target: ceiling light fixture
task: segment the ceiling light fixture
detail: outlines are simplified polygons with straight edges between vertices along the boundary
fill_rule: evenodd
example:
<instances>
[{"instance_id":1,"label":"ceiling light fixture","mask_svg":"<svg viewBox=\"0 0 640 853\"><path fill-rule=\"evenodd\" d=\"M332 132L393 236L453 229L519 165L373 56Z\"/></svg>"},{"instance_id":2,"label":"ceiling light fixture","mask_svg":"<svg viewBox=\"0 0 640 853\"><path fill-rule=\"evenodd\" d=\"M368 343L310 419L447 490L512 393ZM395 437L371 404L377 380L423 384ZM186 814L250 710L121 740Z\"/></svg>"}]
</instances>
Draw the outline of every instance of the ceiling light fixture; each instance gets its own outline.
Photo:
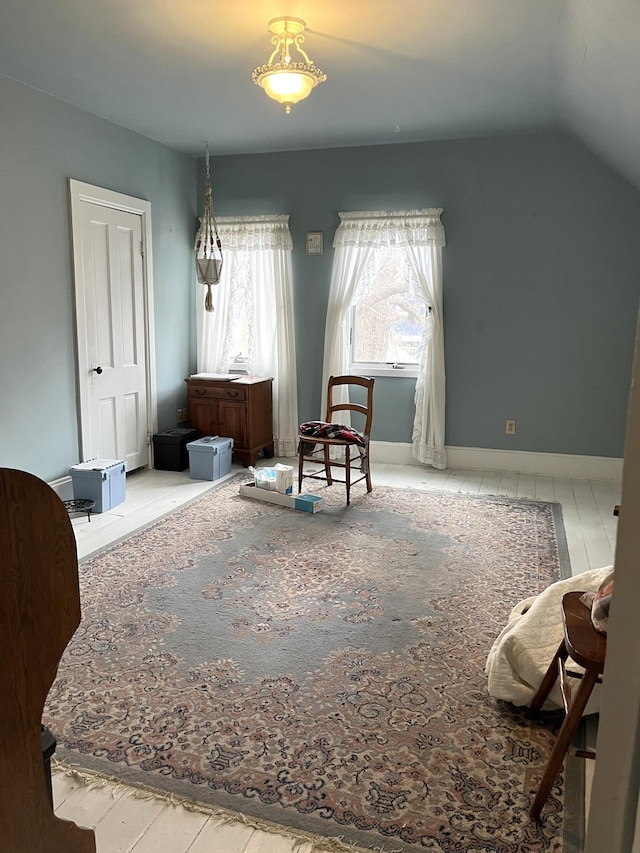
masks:
<instances>
[{"instance_id":1,"label":"ceiling light fixture","mask_svg":"<svg viewBox=\"0 0 640 853\"><path fill-rule=\"evenodd\" d=\"M203 213L197 235L195 248L197 277L199 283L204 284L207 288L205 299L205 308L207 312L214 312L211 286L219 284L223 261L221 247L221 241L218 234L213 205L210 175L209 147L207 142L205 148L205 185Z\"/></svg>"},{"instance_id":2,"label":"ceiling light fixture","mask_svg":"<svg viewBox=\"0 0 640 853\"><path fill-rule=\"evenodd\" d=\"M291 17L273 18L269 23L269 30L273 35L271 41L275 47L267 63L254 69L252 76L254 83L261 86L269 97L284 105L286 114L291 113L291 106L307 97L315 86L327 79L326 75L315 65L301 46L304 40L303 32L307 26L303 20ZM290 53L290 45L295 48L304 61L293 61Z\"/></svg>"}]
</instances>

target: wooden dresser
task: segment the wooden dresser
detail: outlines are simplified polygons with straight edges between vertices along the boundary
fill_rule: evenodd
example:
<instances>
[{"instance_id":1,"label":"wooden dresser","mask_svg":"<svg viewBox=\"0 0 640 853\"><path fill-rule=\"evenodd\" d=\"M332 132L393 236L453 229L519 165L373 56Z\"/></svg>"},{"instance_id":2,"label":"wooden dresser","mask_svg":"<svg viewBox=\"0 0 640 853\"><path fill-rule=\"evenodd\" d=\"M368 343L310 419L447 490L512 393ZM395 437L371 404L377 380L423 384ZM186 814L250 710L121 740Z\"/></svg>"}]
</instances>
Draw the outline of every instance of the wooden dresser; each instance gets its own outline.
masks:
<instances>
[{"instance_id":1,"label":"wooden dresser","mask_svg":"<svg viewBox=\"0 0 640 853\"><path fill-rule=\"evenodd\" d=\"M196 375L185 380L188 386L188 424L204 435L230 437L234 440L233 454L245 467L255 464L261 449L269 459L274 455L272 402L272 378L249 376L240 376L232 380L210 379Z\"/></svg>"}]
</instances>

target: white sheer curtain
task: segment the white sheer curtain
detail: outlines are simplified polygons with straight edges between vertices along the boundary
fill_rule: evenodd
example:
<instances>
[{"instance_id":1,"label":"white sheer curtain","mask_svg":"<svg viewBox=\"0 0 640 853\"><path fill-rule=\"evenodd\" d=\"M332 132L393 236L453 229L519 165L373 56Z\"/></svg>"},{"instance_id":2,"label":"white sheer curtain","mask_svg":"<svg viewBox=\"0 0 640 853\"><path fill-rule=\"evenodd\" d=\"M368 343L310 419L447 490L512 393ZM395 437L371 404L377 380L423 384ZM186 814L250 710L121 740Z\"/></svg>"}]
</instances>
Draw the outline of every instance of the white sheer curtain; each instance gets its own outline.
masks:
<instances>
[{"instance_id":1,"label":"white sheer curtain","mask_svg":"<svg viewBox=\"0 0 640 853\"><path fill-rule=\"evenodd\" d=\"M197 372L227 373L235 355L231 333L233 317L242 316L247 326L248 368L250 375L273 376L274 442L276 456L295 456L297 451L298 418L291 261L292 242L288 224L289 216L258 216L254 217L218 217L217 223L223 254L223 266L220 284L213 289L215 311L211 314L204 311L202 286L198 284L197 313Z\"/></svg>"},{"instance_id":2,"label":"white sheer curtain","mask_svg":"<svg viewBox=\"0 0 640 853\"><path fill-rule=\"evenodd\" d=\"M440 218L443 209L433 208L413 211L379 211L339 213L341 221L334 239L334 255L325 332L322 417L326 403L326 388L330 375L348 372L348 311L360 295L365 273L375 261L377 248L403 249L409 265L431 310L420 347L419 374L416 382L415 397L416 410L412 438L413 454L420 462L439 468L446 468L445 433L445 381L442 303L442 249L445 244L444 230Z\"/></svg>"},{"instance_id":3,"label":"white sheer curtain","mask_svg":"<svg viewBox=\"0 0 640 853\"><path fill-rule=\"evenodd\" d=\"M338 242L339 226L334 243L335 252L333 262L326 321L323 364L322 397L320 419L324 419L326 412L326 403L328 382L331 375L345 375L348 371L349 355L347 315L358 291L358 284L374 255L373 247L367 244L361 245L345 245ZM336 389L336 399L342 402L348 393L346 389ZM346 411L343 415L346 423L349 419ZM341 401L338 391L343 396ZM348 215L340 213L341 217Z\"/></svg>"}]
</instances>

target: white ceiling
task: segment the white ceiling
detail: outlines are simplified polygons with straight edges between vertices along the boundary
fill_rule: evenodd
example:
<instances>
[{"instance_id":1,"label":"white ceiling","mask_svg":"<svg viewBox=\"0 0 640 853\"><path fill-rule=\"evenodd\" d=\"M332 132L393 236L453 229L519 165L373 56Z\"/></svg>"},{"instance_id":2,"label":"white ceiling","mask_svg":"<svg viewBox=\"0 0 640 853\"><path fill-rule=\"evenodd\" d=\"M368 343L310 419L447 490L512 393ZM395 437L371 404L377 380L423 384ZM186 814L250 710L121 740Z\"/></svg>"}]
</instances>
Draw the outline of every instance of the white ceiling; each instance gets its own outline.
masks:
<instances>
[{"instance_id":1,"label":"white ceiling","mask_svg":"<svg viewBox=\"0 0 640 853\"><path fill-rule=\"evenodd\" d=\"M260 152L437 139L558 128L572 133L640 188L640 0L315 0L63 0L2 0L0 7L0 73L192 155L201 155L207 139L213 154ZM266 61L271 51L268 20L281 15L300 17L308 23L304 48L329 78L289 115L250 80L252 69Z\"/></svg>"}]
</instances>

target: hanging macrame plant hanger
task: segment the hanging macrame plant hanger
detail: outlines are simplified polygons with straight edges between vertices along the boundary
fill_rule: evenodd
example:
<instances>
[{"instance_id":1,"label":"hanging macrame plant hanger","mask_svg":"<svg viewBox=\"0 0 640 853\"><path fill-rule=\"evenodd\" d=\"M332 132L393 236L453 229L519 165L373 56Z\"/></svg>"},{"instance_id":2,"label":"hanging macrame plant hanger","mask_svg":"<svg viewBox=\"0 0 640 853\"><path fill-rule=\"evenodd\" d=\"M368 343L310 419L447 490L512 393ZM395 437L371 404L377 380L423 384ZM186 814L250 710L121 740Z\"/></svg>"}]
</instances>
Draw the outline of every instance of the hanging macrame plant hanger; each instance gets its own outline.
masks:
<instances>
[{"instance_id":1,"label":"hanging macrame plant hanger","mask_svg":"<svg viewBox=\"0 0 640 853\"><path fill-rule=\"evenodd\" d=\"M214 312L211 286L219 283L221 274L223 261L221 247L221 242L218 234L213 205L210 175L209 148L207 143L205 149L205 163L206 175L203 213L200 223L200 228L196 237L196 264L198 283L206 285L205 308L207 312Z\"/></svg>"}]
</instances>

